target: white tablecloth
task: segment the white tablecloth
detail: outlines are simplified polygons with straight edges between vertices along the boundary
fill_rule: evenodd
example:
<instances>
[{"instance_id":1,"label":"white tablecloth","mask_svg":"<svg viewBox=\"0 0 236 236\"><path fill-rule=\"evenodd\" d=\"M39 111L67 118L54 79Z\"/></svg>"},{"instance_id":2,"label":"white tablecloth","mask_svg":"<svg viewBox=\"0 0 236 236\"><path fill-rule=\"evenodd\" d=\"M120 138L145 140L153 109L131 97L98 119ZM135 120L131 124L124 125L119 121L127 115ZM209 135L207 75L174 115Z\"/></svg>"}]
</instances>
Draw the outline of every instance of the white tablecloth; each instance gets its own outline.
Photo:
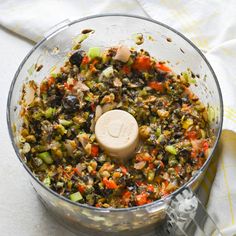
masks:
<instances>
[{"instance_id":1,"label":"white tablecloth","mask_svg":"<svg viewBox=\"0 0 236 236\"><path fill-rule=\"evenodd\" d=\"M10 141L7 128L6 119L6 104L8 92L11 81L18 66L21 61L32 47L32 44L13 34L6 31L0 27L0 95L0 120L1 124L0 139L1 146L0 157L1 162L0 165L0 236L70 236L74 235L60 225L52 218L41 204L29 182L28 176L18 161Z\"/></svg>"}]
</instances>

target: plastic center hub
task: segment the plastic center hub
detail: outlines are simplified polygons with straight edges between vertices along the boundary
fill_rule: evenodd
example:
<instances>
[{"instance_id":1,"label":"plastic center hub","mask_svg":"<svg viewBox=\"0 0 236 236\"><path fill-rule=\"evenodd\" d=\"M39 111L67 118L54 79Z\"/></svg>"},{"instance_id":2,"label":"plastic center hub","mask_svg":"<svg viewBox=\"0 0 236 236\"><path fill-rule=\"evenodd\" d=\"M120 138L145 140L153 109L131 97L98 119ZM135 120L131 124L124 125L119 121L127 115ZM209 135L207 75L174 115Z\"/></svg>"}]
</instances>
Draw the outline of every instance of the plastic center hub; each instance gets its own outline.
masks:
<instances>
[{"instance_id":1,"label":"plastic center hub","mask_svg":"<svg viewBox=\"0 0 236 236\"><path fill-rule=\"evenodd\" d=\"M113 157L123 159L121 158L126 158L131 157L138 143L138 125L134 117L129 113L125 111L119 110L113 110L105 113L97 120L95 128L95 132L96 138L101 147L106 151L106 153Z\"/></svg>"}]
</instances>

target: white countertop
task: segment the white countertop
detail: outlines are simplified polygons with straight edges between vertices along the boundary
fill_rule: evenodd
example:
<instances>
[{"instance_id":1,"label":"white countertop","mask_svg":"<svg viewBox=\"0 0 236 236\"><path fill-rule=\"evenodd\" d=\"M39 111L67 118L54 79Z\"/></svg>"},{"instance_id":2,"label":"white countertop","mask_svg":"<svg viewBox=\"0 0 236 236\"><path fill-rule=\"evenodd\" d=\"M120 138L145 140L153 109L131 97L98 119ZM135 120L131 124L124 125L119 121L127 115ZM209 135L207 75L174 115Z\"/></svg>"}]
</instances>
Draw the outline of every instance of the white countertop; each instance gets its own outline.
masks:
<instances>
[{"instance_id":1,"label":"white countertop","mask_svg":"<svg viewBox=\"0 0 236 236\"><path fill-rule=\"evenodd\" d=\"M74 235L56 222L48 213L39 200L30 183L26 172L18 160L11 144L7 129L6 114L6 107L9 88L15 72L20 63L27 53L32 48L33 44L26 40L13 34L6 30L0 27L0 95L0 116L1 126L0 137L1 147L0 158L1 162L0 167L0 233L1 236L51 236L70 236Z\"/></svg>"}]
</instances>

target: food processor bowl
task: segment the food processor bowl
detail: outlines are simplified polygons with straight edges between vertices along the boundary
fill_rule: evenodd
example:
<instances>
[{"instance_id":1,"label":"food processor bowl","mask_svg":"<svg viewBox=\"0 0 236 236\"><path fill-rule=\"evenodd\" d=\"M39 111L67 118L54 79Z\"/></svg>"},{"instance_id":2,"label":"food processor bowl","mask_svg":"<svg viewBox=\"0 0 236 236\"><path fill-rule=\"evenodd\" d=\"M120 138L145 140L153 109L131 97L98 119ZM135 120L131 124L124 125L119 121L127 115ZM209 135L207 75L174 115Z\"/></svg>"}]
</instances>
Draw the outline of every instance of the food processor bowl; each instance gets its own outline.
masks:
<instances>
[{"instance_id":1,"label":"food processor bowl","mask_svg":"<svg viewBox=\"0 0 236 236\"><path fill-rule=\"evenodd\" d=\"M11 84L8 100L7 109L7 121L11 140L17 155L24 168L28 173L33 186L43 203L57 219L70 229L82 235L104 235L104 231L108 235L147 235L152 233L158 224L162 223L166 216L166 210L170 201L185 188L191 189L194 191L198 188L210 162L214 158L213 153L218 142L222 127L223 115L223 107L221 91L215 74L208 61L199 49L190 41L180 33L168 26L159 22L141 17L128 15L112 14L106 15L99 15L88 17L73 21L66 20L54 28L38 43L32 49L20 65ZM142 48L159 60L166 60L170 62L169 66L177 73L184 71L189 68L196 75L200 75L196 79L196 83L191 85L191 89L198 95L200 99L208 108L208 115L215 137L214 144L207 160L198 172L183 186L163 199L141 206L128 208L112 209L97 208L70 201L69 199L64 198L48 188L36 178L27 166L24 159L20 154L18 146L19 132L21 125L19 100L21 96L22 87L25 82L32 80L39 82L53 70L60 68L72 47L73 43L81 39L81 31L85 29L91 29L95 31L81 44L81 49L86 51L91 47L100 47L104 49L123 44L138 50ZM135 43L137 36L142 36L144 41L140 46ZM43 66L40 71L35 70L37 64Z\"/></svg>"}]
</instances>

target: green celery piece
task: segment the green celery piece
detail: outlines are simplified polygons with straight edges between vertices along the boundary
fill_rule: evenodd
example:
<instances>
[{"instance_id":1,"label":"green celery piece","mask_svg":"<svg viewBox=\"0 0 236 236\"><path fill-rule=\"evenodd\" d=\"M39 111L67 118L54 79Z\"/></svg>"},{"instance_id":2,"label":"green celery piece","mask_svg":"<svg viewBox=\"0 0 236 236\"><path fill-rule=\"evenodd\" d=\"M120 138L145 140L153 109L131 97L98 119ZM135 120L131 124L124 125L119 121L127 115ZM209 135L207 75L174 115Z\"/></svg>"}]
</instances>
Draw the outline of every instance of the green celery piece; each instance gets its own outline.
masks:
<instances>
[{"instance_id":1,"label":"green celery piece","mask_svg":"<svg viewBox=\"0 0 236 236\"><path fill-rule=\"evenodd\" d=\"M56 73L51 73L50 76L54 78L57 78L58 74Z\"/></svg>"},{"instance_id":2,"label":"green celery piece","mask_svg":"<svg viewBox=\"0 0 236 236\"><path fill-rule=\"evenodd\" d=\"M143 89L139 91L139 96L142 96L140 97L145 96L148 94L146 89Z\"/></svg>"},{"instance_id":3,"label":"green celery piece","mask_svg":"<svg viewBox=\"0 0 236 236\"><path fill-rule=\"evenodd\" d=\"M46 164L52 164L53 162L53 160L49 152L43 152L39 154L38 153L38 157L43 160Z\"/></svg>"},{"instance_id":4,"label":"green celery piece","mask_svg":"<svg viewBox=\"0 0 236 236\"><path fill-rule=\"evenodd\" d=\"M183 76L186 82L190 83L191 84L195 84L196 82L196 80L192 77L191 72L190 70L185 71L187 72L183 72Z\"/></svg>"},{"instance_id":5,"label":"green celery piece","mask_svg":"<svg viewBox=\"0 0 236 236\"><path fill-rule=\"evenodd\" d=\"M158 138L157 140L159 143L165 139L165 137L162 133Z\"/></svg>"},{"instance_id":6,"label":"green celery piece","mask_svg":"<svg viewBox=\"0 0 236 236\"><path fill-rule=\"evenodd\" d=\"M78 35L73 39L73 43L76 45L81 43L86 39L87 39L89 35L87 34L80 34Z\"/></svg>"},{"instance_id":7,"label":"green celery piece","mask_svg":"<svg viewBox=\"0 0 236 236\"><path fill-rule=\"evenodd\" d=\"M84 99L89 102L93 101L92 100L90 96L86 96Z\"/></svg>"},{"instance_id":8,"label":"green celery piece","mask_svg":"<svg viewBox=\"0 0 236 236\"><path fill-rule=\"evenodd\" d=\"M28 68L27 73L28 71L29 76L32 76L35 70L35 64L32 64L30 68Z\"/></svg>"},{"instance_id":9,"label":"green celery piece","mask_svg":"<svg viewBox=\"0 0 236 236\"><path fill-rule=\"evenodd\" d=\"M43 114L41 111L35 111L32 116L35 120L40 120Z\"/></svg>"},{"instance_id":10,"label":"green celery piece","mask_svg":"<svg viewBox=\"0 0 236 236\"><path fill-rule=\"evenodd\" d=\"M72 120L59 119L59 123L64 126L66 127L72 124L73 123Z\"/></svg>"},{"instance_id":11,"label":"green celery piece","mask_svg":"<svg viewBox=\"0 0 236 236\"><path fill-rule=\"evenodd\" d=\"M49 107L45 112L45 117L49 119L50 118L52 118L56 110L55 108Z\"/></svg>"},{"instance_id":12,"label":"green celery piece","mask_svg":"<svg viewBox=\"0 0 236 236\"><path fill-rule=\"evenodd\" d=\"M74 193L69 196L71 201L76 202L82 200L83 198L80 192L75 192L77 193Z\"/></svg>"},{"instance_id":13,"label":"green celery piece","mask_svg":"<svg viewBox=\"0 0 236 236\"><path fill-rule=\"evenodd\" d=\"M59 187L63 187L64 185L64 183L62 182L57 182L56 186Z\"/></svg>"},{"instance_id":14,"label":"green celery piece","mask_svg":"<svg viewBox=\"0 0 236 236\"><path fill-rule=\"evenodd\" d=\"M50 187L51 181L50 177L48 175L43 181L44 185L47 185L45 186Z\"/></svg>"},{"instance_id":15,"label":"green celery piece","mask_svg":"<svg viewBox=\"0 0 236 236\"><path fill-rule=\"evenodd\" d=\"M88 56L92 59L93 59L97 57L100 57L101 53L101 49L98 47L91 47L90 49L89 47Z\"/></svg>"},{"instance_id":16,"label":"green celery piece","mask_svg":"<svg viewBox=\"0 0 236 236\"><path fill-rule=\"evenodd\" d=\"M172 145L167 145L165 148L166 151L174 155L177 155L177 149Z\"/></svg>"},{"instance_id":17,"label":"green celery piece","mask_svg":"<svg viewBox=\"0 0 236 236\"><path fill-rule=\"evenodd\" d=\"M159 126L156 130L156 137L159 137L161 134L161 127Z\"/></svg>"},{"instance_id":18,"label":"green celery piece","mask_svg":"<svg viewBox=\"0 0 236 236\"><path fill-rule=\"evenodd\" d=\"M57 127L57 131L62 135L66 134L67 132L67 131L63 125L61 124L60 123Z\"/></svg>"},{"instance_id":19,"label":"green celery piece","mask_svg":"<svg viewBox=\"0 0 236 236\"><path fill-rule=\"evenodd\" d=\"M208 120L211 124L214 120L215 118L215 112L214 108L210 106L207 111L208 115Z\"/></svg>"}]
</instances>

